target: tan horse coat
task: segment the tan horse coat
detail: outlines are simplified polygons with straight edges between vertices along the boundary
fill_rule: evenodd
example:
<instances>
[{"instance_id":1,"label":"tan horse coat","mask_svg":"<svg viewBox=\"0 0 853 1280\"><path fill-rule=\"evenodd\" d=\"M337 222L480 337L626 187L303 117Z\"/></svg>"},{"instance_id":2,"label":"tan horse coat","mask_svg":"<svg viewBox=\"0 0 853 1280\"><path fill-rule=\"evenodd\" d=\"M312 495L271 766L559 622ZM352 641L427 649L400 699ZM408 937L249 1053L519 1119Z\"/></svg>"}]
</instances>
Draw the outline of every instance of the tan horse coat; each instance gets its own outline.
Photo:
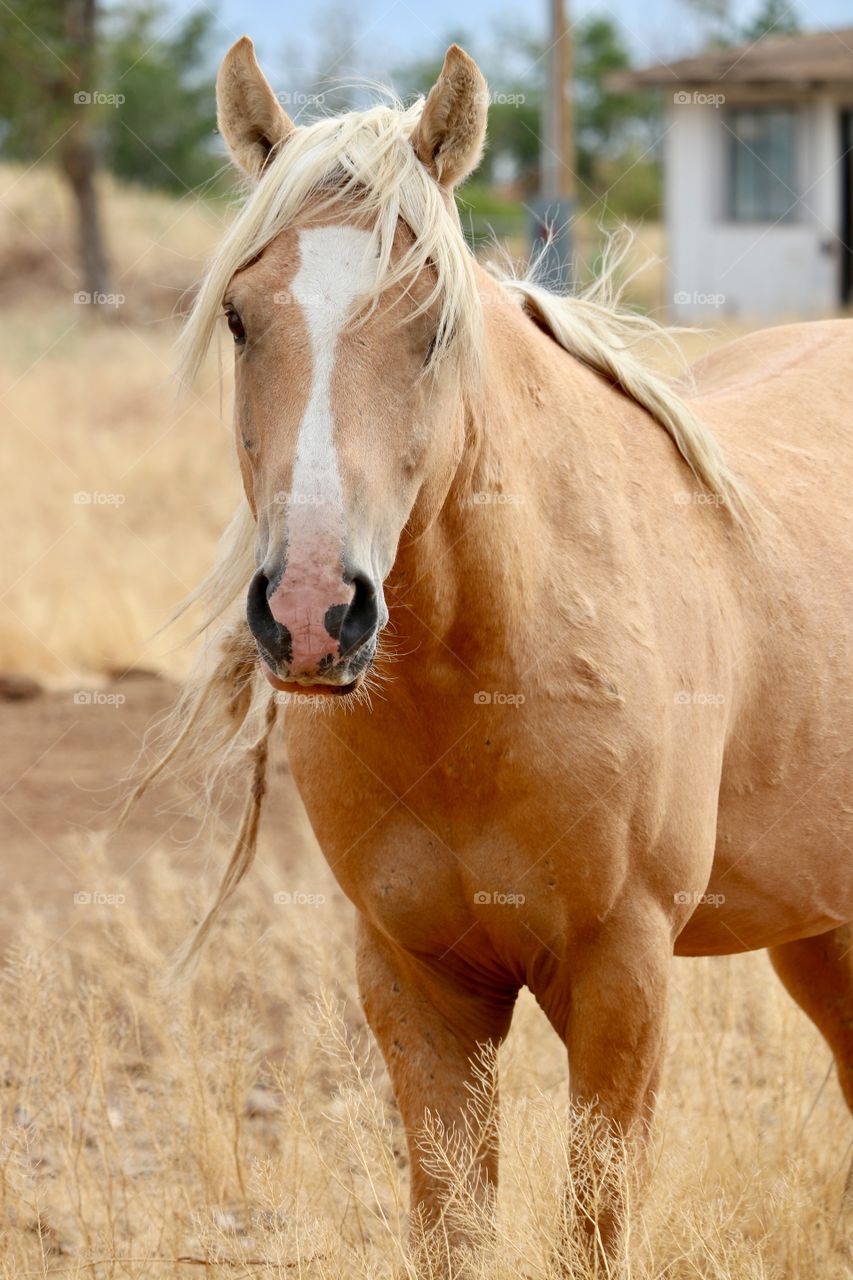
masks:
<instances>
[{"instance_id":1,"label":"tan horse coat","mask_svg":"<svg viewBox=\"0 0 853 1280\"><path fill-rule=\"evenodd\" d=\"M671 446L619 392L572 360L524 317L498 307L488 311L489 400L470 421L464 465L438 520L418 540L402 547L389 582L390 622L406 656L393 666L393 682L371 710L330 720L292 706L286 722L291 765L322 848L360 915L360 980L368 1017L385 1053L405 1118L414 1131L427 1107L449 1116L462 1107L476 1045L505 1035L517 989L527 984L568 1046L573 1092L628 1127L650 1109L664 1046L669 958L773 947L776 966L835 1047L847 1099L853 1107L853 930L853 874L850 851L849 629L851 620L848 491L838 465L845 428L837 386L853 345L850 325L836 323L778 330L728 346L697 369L700 408L765 506L761 547L753 554L699 487ZM415 1168L415 1203L432 1193ZM513 501L474 503L471 495L501 493Z\"/></svg>"},{"instance_id":2,"label":"tan horse coat","mask_svg":"<svg viewBox=\"0 0 853 1280\"><path fill-rule=\"evenodd\" d=\"M431 1222L441 1214L442 1191L421 1159L416 1136L427 1109L451 1127L464 1120L478 1047L501 1042L520 986L529 986L568 1048L573 1095L595 1106L620 1133L637 1133L651 1113L664 1050L670 958L769 947L780 975L832 1044L848 1101L853 1105L853 880L850 822L850 488L846 476L853 398L853 328L842 322L776 329L730 344L698 365L692 404L754 496L754 529L746 531L690 470L668 434L621 388L571 355L493 277L475 269L484 320L477 381L447 377L428 393L419 377L432 316L427 269L338 339L331 390L337 454L350 527L368 531L388 563L384 586L395 658L381 696L344 714L321 715L296 696L285 717L291 767L324 854L359 915L359 978L366 1014L385 1056L411 1141L413 1205ZM300 226L359 224L358 207L313 213L309 203L299 224L283 231L230 281L228 297L248 335L248 354L238 354L236 412L246 493L259 522L259 562L274 540L272 497L293 479L295 436L310 391L304 320L297 306L273 315L268 299L287 290L300 266ZM456 49L413 137L414 150L438 182L450 185L476 162L486 115L476 67ZM243 41L226 60L220 80L221 127L243 167L257 173L292 134ZM496 1173L496 1150L484 1134L476 1190L485 1200ZM298 695L310 686L269 673L273 683ZM400 315L420 301L424 312L406 327ZM404 252L412 233L400 226L394 252ZM599 1225L606 1240L615 1234L606 1212Z\"/></svg>"}]
</instances>

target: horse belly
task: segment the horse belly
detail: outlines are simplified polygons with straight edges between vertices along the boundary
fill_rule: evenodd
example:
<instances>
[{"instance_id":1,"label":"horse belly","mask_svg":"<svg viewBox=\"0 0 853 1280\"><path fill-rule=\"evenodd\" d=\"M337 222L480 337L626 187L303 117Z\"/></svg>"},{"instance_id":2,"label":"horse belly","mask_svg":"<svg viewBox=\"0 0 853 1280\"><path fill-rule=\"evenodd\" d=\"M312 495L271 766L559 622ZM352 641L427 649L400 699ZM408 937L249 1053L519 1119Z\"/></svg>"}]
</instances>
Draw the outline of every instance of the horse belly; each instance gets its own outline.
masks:
<instances>
[{"instance_id":1,"label":"horse belly","mask_svg":"<svg viewBox=\"0 0 853 1280\"><path fill-rule=\"evenodd\" d=\"M849 804L844 801L844 787L850 783L840 774L811 785L805 779L796 787L764 786L749 794L721 798L715 856L709 883L697 901L696 909L676 942L677 955L725 954L757 949L824 932L853 919L853 834Z\"/></svg>"}]
</instances>

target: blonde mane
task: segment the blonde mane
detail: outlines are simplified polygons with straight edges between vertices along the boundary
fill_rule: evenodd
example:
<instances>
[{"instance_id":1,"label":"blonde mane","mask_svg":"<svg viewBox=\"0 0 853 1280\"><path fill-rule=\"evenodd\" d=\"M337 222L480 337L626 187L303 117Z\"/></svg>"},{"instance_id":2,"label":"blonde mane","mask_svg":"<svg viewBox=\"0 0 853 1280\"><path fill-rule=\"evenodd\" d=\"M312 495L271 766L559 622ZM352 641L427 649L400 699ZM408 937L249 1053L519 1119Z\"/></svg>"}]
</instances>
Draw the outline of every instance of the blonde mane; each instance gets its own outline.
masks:
<instances>
[{"instance_id":1,"label":"blonde mane","mask_svg":"<svg viewBox=\"0 0 853 1280\"><path fill-rule=\"evenodd\" d=\"M298 128L275 154L226 235L209 268L179 342L179 369L187 381L195 375L210 343L228 284L235 273L259 255L281 232L296 222L310 201L312 216L332 210L343 202L353 200L372 225L373 249L378 260L374 289L364 300L366 310L376 306L382 293L396 282L409 280L430 266L436 283L414 315L437 305L439 318L430 367L435 370L452 346L474 364L481 344L482 311L476 285L474 262L461 233L454 205L417 158L410 140L423 110L422 100L407 108L394 100L359 112L352 112ZM400 220L413 231L414 241L393 265L391 253Z\"/></svg>"},{"instance_id":2,"label":"blonde mane","mask_svg":"<svg viewBox=\"0 0 853 1280\"><path fill-rule=\"evenodd\" d=\"M449 353L475 374L485 326L474 258L464 239L455 205L417 158L410 139L424 109L422 100L407 108L396 100L298 128L276 152L232 224L212 262L178 344L183 378L193 379L210 344L230 279L311 208L312 217L349 200L369 219L378 266L374 290L365 300L364 313L377 305L384 290L429 268L435 285L419 311L436 306L439 319L429 367L436 374ZM224 772L249 777L248 796L227 870L214 905L182 952L181 965L189 965L227 900L253 862L269 742L276 720L277 700L258 671L254 644L243 616L234 608L253 573L254 520L244 499L224 535L215 567L179 611L201 602L205 617L199 629L211 638L198 669L160 735L164 750L131 794L123 814L156 777L180 756L181 773L201 780L204 800L219 792ZM512 299L550 332L561 347L617 384L664 428L699 481L715 494L738 525L748 524L749 504L714 438L672 386L648 366L649 344L675 348L672 331L619 306L613 285L620 254L607 256L597 283L584 294L560 297L532 280L491 269ZM391 249L400 220L412 230L412 243L394 263ZM336 702L342 709L359 694ZM476 379L463 383L476 390Z\"/></svg>"}]
</instances>

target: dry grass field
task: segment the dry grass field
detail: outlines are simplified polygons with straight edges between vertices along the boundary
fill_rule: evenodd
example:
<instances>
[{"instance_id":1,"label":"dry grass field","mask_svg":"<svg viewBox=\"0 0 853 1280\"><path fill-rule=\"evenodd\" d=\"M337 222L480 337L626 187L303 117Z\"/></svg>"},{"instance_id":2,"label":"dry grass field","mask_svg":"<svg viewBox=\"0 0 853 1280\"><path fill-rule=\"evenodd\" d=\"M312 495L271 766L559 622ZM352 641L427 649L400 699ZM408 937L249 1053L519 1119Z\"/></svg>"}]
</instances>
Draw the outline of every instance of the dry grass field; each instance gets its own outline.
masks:
<instances>
[{"instance_id":1,"label":"dry grass field","mask_svg":"<svg viewBox=\"0 0 853 1280\"><path fill-rule=\"evenodd\" d=\"M188 815L188 796L172 781L136 813L122 839L108 843L97 831L149 717L168 703L172 687L165 680L112 678L127 667L180 675L187 655L150 634L202 572L239 491L228 431L228 382L211 363L194 395L179 397L170 379L171 313L217 234L221 210L110 189L107 210L122 306L100 323L76 303L63 195L48 175L0 169L0 406L4 477L1 673L36 676L46 688L28 700L4 701L3 792L0 823L6 869L0 917L4 961L0 1023L0 1278L296 1277L317 1280L405 1276L406 1147L384 1069L365 1029L354 988L351 915L313 840L279 753L256 866L205 957L191 992L163 986L167 960L210 895L228 842L223 826L200 833ZM853 1274L853 1253L839 1212L853 1134L822 1040L780 988L763 954L724 960L678 961L654 1175L646 1198L632 1207L624 1275L640 1280L840 1280ZM523 997L501 1058L503 1171L495 1239L469 1274L479 1280L549 1280L569 1130L565 1055L533 1001Z\"/></svg>"}]
</instances>

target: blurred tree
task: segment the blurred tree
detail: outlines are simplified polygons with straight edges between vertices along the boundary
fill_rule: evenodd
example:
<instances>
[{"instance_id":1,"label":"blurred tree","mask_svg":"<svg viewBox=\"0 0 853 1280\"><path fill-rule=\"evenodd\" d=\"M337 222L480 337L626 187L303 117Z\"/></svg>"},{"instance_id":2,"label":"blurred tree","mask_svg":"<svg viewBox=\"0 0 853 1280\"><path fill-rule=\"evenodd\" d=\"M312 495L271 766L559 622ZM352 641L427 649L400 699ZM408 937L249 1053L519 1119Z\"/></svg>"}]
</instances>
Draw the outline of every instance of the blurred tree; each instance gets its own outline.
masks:
<instances>
[{"instance_id":1,"label":"blurred tree","mask_svg":"<svg viewBox=\"0 0 853 1280\"><path fill-rule=\"evenodd\" d=\"M744 43L751 43L769 35L784 35L797 34L801 29L800 19L790 0L764 0L758 12L752 20L741 25L738 39Z\"/></svg>"},{"instance_id":2,"label":"blurred tree","mask_svg":"<svg viewBox=\"0 0 853 1280\"><path fill-rule=\"evenodd\" d=\"M354 109L358 104L363 78L359 59L364 57L365 48L362 42L362 20L358 6L346 0L327 0L313 10L304 38L290 39L285 47L281 61L283 91L279 98L290 115L297 121L309 121L318 117Z\"/></svg>"},{"instance_id":3,"label":"blurred tree","mask_svg":"<svg viewBox=\"0 0 853 1280\"><path fill-rule=\"evenodd\" d=\"M394 77L402 92L427 92L441 69L443 49L454 40L476 56L489 82L491 93L487 150L477 175L477 187L492 183L508 170L513 172L516 184L527 195L538 189L542 102L544 89L544 45L523 26L514 23L497 27L493 47L481 53L463 33L455 33L441 43L442 54L402 67ZM605 84L608 73L630 66L631 58L619 27L608 17L590 16L574 24L575 122L578 173L582 183L581 198L594 200L618 156L641 151L652 144L659 108L652 95L612 93ZM654 184L644 172L643 197L646 201ZM646 163L646 170L656 170L655 160Z\"/></svg>"},{"instance_id":4,"label":"blurred tree","mask_svg":"<svg viewBox=\"0 0 853 1280\"><path fill-rule=\"evenodd\" d=\"M575 30L575 72L577 165L581 181L598 192L601 177L600 163L624 153L639 137L649 146L654 135L651 128L659 118L659 106L651 94L613 93L606 86L606 78L610 73L629 68L631 59L620 29L610 18L593 16L578 21Z\"/></svg>"},{"instance_id":5,"label":"blurred tree","mask_svg":"<svg viewBox=\"0 0 853 1280\"><path fill-rule=\"evenodd\" d=\"M497 173L508 161L520 185L529 190L534 190L538 179L539 136L542 83L541 70L537 65L527 80L520 79L518 73L505 67L502 55L504 42L512 42L517 52L522 36L517 30L498 36L498 47L491 53L476 48L476 41L462 29L447 34L437 55L406 64L395 72L394 80L400 94L408 100L415 94L426 95L441 73L445 49L452 43L458 44L477 59L489 82L491 95L486 153L477 171L477 187L484 188L495 181ZM530 60L533 64L540 53L541 49L533 53Z\"/></svg>"},{"instance_id":6,"label":"blurred tree","mask_svg":"<svg viewBox=\"0 0 853 1280\"><path fill-rule=\"evenodd\" d=\"M735 0L684 0L685 5L706 22L710 44L727 46L753 43L767 36L778 36L796 34L801 30L800 19L791 0L762 0L758 10L752 18L745 21L740 18Z\"/></svg>"},{"instance_id":7,"label":"blurred tree","mask_svg":"<svg viewBox=\"0 0 853 1280\"><path fill-rule=\"evenodd\" d=\"M77 221L82 286L95 303L109 291L109 277L97 186L97 169L102 162L122 178L182 192L210 180L219 164L213 144L215 116L211 38L215 17L207 8L192 10L169 25L167 8L156 0L140 0L130 6L99 11L96 0L24 0L15 9L0 3L0 145L5 155L31 163L57 162L73 194Z\"/></svg>"},{"instance_id":8,"label":"blurred tree","mask_svg":"<svg viewBox=\"0 0 853 1280\"><path fill-rule=\"evenodd\" d=\"M404 100L410 100L414 96L427 94L437 79L442 69L446 49L452 44L457 44L479 61L485 72L487 68L481 54L476 47L476 41L462 27L450 31L439 42L435 50L425 57L407 62L396 69L393 76L394 87Z\"/></svg>"},{"instance_id":9,"label":"blurred tree","mask_svg":"<svg viewBox=\"0 0 853 1280\"><path fill-rule=\"evenodd\" d=\"M55 153L75 200L82 282L94 305L109 291L108 268L96 184L97 156L97 120L100 104L96 0L27 0L20 13L5 5L0 8L0 130L6 154L35 162Z\"/></svg>"},{"instance_id":10,"label":"blurred tree","mask_svg":"<svg viewBox=\"0 0 853 1280\"><path fill-rule=\"evenodd\" d=\"M213 85L213 35L216 18L207 8L191 10L178 21L166 27L166 10L155 1L116 11L107 24L104 40L114 91L123 97L120 107L105 117L103 146L106 165L120 177L149 186L183 192L211 180L220 162L213 146L216 124Z\"/></svg>"}]
</instances>

